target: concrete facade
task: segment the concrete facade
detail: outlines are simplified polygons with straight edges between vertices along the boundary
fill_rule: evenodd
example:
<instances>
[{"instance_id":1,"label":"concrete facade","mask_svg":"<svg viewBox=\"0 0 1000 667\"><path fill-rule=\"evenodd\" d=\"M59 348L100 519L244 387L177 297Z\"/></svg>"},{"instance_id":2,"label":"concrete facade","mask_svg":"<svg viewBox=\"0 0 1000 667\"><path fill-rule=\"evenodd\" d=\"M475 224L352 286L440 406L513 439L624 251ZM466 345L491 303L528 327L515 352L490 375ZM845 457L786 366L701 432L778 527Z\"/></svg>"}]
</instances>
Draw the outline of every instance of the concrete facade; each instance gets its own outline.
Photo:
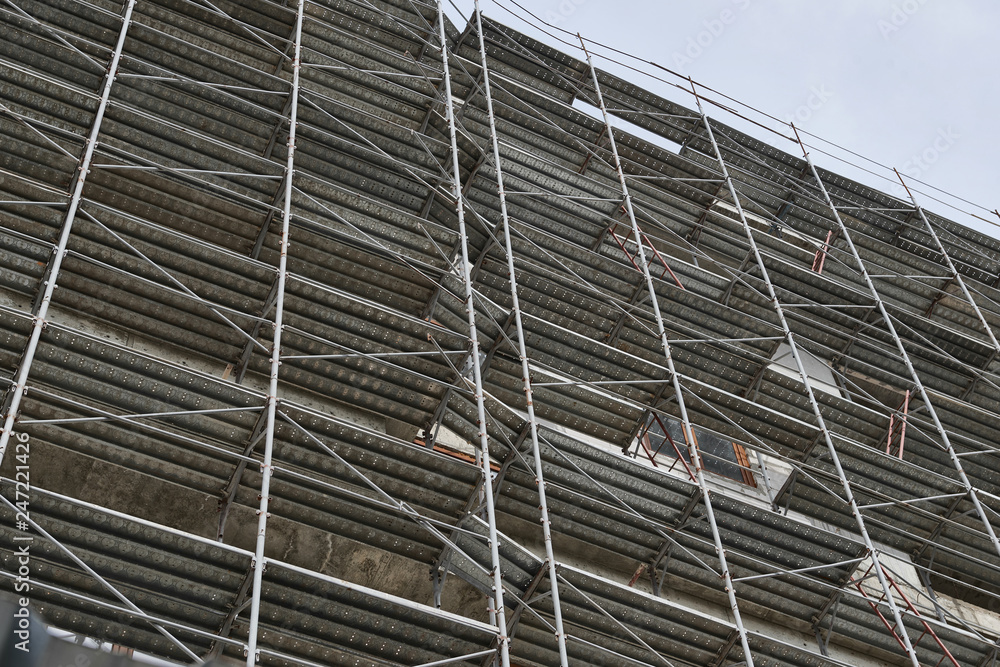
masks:
<instances>
[{"instance_id":1,"label":"concrete facade","mask_svg":"<svg viewBox=\"0 0 1000 667\"><path fill-rule=\"evenodd\" d=\"M554 665L995 666L1000 635L1000 468L996 440L1000 419L1000 241L813 165L790 129L777 147L740 133L699 88L670 100L606 72L584 52L559 51L492 20L442 27L437 4L404 0L126 0L19 0L0 11L0 379L4 383L0 470L0 591L23 598L54 628L184 665L210 659L277 665ZM30 546L30 592L23 596L19 557ZM643 139L613 125L613 116L651 133Z\"/></svg>"}]
</instances>

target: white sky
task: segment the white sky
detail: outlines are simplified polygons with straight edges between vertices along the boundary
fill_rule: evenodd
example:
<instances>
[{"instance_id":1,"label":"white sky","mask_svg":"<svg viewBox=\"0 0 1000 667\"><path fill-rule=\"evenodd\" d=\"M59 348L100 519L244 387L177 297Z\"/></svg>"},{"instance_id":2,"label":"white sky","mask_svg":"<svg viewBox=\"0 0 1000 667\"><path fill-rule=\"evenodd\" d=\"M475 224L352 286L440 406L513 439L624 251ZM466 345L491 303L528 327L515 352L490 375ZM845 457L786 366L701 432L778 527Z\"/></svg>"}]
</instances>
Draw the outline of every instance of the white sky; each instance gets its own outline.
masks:
<instances>
[{"instance_id":1,"label":"white sky","mask_svg":"<svg viewBox=\"0 0 1000 667\"><path fill-rule=\"evenodd\" d=\"M561 28L691 76L697 81L781 119L797 114L796 126L992 211L1000 206L1000 160L996 154L1000 141L1000 2L989 0L636 0L516 0L524 7ZM917 184L919 202L929 209L1000 238L1000 217ZM901 196L893 173L810 139L806 141L863 165L894 181L864 174L812 149L813 159L821 166ZM525 15L509 0L481 0L484 14L578 56L580 52L543 35L518 17ZM676 89L598 58L595 64L690 108L694 100ZM796 155L797 146L763 130L755 129L710 106L707 113ZM992 221L986 224L929 199L938 197ZM465 17L471 14L473 0L453 0ZM448 8L454 22L465 25L453 7ZM655 68L632 61L633 65L655 73Z\"/></svg>"}]
</instances>

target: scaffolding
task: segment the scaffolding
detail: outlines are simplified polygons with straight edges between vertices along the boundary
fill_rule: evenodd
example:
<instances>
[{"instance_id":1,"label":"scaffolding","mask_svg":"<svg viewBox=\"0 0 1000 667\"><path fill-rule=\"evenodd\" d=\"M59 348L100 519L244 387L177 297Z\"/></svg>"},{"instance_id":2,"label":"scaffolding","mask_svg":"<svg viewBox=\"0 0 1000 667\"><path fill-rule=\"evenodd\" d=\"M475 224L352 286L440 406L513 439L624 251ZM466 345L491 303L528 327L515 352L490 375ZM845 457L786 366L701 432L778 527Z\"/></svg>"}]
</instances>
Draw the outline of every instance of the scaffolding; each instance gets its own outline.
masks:
<instances>
[{"instance_id":1,"label":"scaffolding","mask_svg":"<svg viewBox=\"0 0 1000 667\"><path fill-rule=\"evenodd\" d=\"M745 108L736 113L768 127L773 146L729 126L734 100L648 63L631 62L650 90L600 69L601 60L627 57L590 40L549 30L558 49L476 12L457 26L438 3L409 0L8 0L0 15L0 377L4 384L0 438L0 593L18 591L20 555L30 551L30 602L53 628L186 665L218 658L251 665L617 665L814 667L859 664L995 666L1000 635L1000 459L995 437L1000 428L1000 242L923 208L910 181L905 202L813 164L818 139Z\"/></svg>"}]
</instances>

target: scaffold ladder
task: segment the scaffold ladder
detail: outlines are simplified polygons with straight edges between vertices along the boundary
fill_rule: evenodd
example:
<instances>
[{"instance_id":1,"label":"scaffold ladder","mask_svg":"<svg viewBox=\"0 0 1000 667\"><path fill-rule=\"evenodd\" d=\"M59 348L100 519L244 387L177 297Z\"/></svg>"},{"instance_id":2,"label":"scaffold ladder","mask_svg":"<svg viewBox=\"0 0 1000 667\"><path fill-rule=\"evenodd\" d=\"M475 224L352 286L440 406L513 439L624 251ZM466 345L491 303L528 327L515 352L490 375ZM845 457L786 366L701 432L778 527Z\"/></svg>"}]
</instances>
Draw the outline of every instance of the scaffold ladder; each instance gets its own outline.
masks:
<instances>
[{"instance_id":1,"label":"scaffold ladder","mask_svg":"<svg viewBox=\"0 0 1000 667\"><path fill-rule=\"evenodd\" d=\"M684 289L683 285L660 253L653 245L645 233L641 233L641 237L644 245L650 249L656 260L663 268L658 278L662 280L668 273L674 282L680 289ZM621 236L617 235L618 221L607 231L627 258L636 271L642 272L642 270L635 260L638 253L638 248L634 254L628 250L627 245L634 242L628 239L627 236Z\"/></svg>"},{"instance_id":2,"label":"scaffold ladder","mask_svg":"<svg viewBox=\"0 0 1000 667\"><path fill-rule=\"evenodd\" d=\"M923 628L922 634L911 642L915 649L924 637L929 635L944 654L934 667L938 667L947 660L953 667L961 667L931 626L924 618L906 595L892 576L881 564L877 564L890 587L901 599L906 609L918 619ZM897 628L896 624L891 624L879 609L878 605L886 600L885 592L878 598L874 598L864 589L863 582L872 576L871 571L877 565L874 561L860 578L851 577L850 582L860 593L874 612L890 632L901 647L905 647L902 637L896 632Z\"/></svg>"}]
</instances>

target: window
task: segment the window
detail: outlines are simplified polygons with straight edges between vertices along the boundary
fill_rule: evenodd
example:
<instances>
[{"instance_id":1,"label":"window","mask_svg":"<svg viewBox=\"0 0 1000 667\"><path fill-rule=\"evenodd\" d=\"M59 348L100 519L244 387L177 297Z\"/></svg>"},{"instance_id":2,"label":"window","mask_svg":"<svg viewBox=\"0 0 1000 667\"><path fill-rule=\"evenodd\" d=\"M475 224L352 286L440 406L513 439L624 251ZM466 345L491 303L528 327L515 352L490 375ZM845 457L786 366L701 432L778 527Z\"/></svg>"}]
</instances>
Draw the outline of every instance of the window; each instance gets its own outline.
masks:
<instances>
[{"instance_id":1,"label":"window","mask_svg":"<svg viewBox=\"0 0 1000 667\"><path fill-rule=\"evenodd\" d=\"M651 414L639 435L637 453L641 450L655 467L663 467L672 470L682 467L694 478L688 447L684 437L681 422ZM756 482L749 468L749 459L743 446L706 431L692 428L705 470L736 480L756 488Z\"/></svg>"},{"instance_id":2,"label":"window","mask_svg":"<svg viewBox=\"0 0 1000 667\"><path fill-rule=\"evenodd\" d=\"M814 392L822 392L839 397L843 397L834 372L828 362L814 355L801 347L798 347L801 359L808 378L809 384ZM792 356L790 347L787 343L782 342L773 356L770 368L778 373L797 380L801 380L801 376Z\"/></svg>"}]
</instances>

